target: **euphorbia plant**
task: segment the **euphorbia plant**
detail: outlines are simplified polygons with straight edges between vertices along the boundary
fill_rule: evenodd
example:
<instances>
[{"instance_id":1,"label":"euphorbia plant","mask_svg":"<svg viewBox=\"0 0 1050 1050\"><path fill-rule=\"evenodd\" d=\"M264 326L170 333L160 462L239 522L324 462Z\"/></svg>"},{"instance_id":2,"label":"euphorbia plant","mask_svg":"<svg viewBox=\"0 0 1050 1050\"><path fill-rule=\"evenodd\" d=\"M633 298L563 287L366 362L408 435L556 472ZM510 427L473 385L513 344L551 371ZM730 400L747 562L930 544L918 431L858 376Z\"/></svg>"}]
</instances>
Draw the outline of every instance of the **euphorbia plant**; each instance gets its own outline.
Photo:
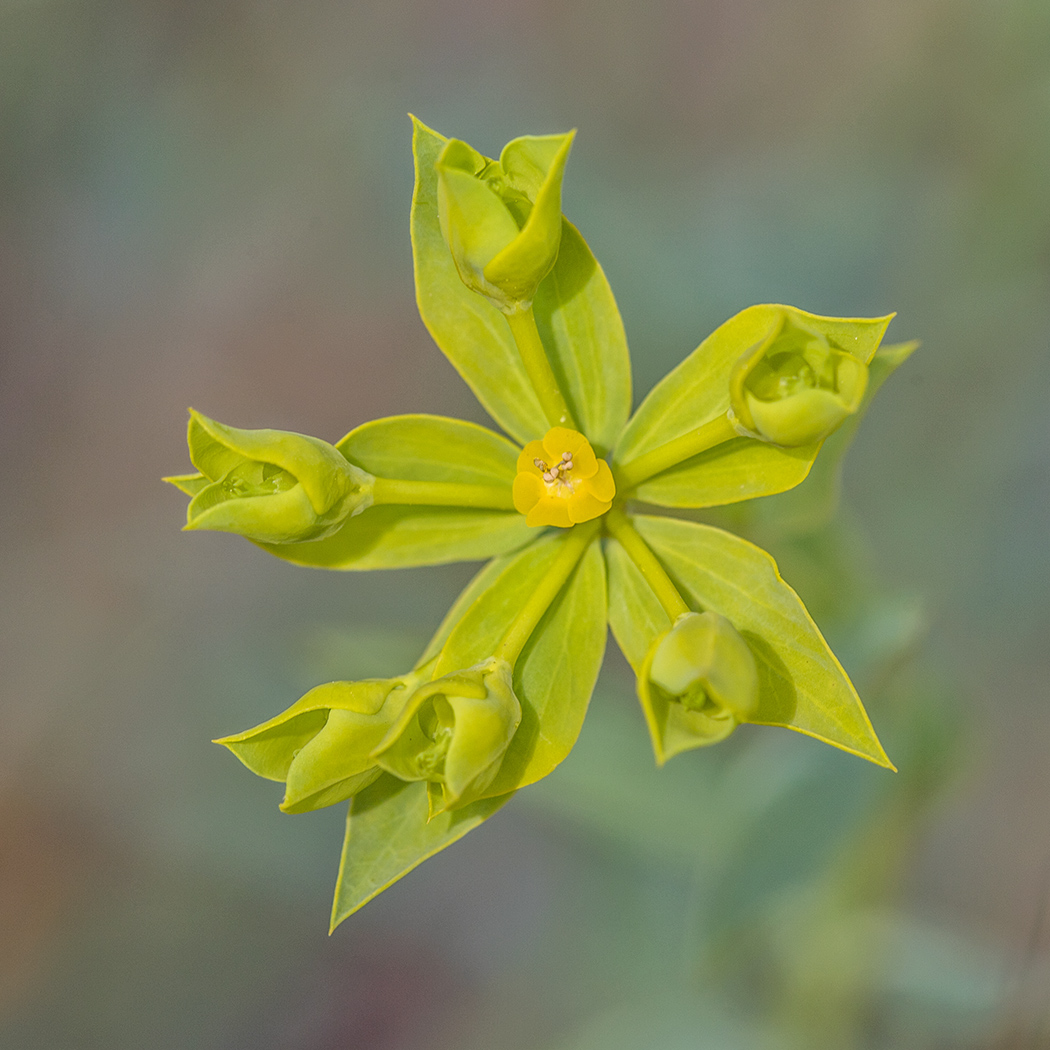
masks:
<instances>
[{"instance_id":1,"label":"euphorbia plant","mask_svg":"<svg viewBox=\"0 0 1050 1050\"><path fill-rule=\"evenodd\" d=\"M730 532L673 516L674 509L713 507L786 491L805 479L826 437L863 405L870 366L886 371L901 358L878 348L890 318L831 319L781 305L752 306L724 323L652 390L632 416L630 364L622 322L603 272L578 231L561 216L561 185L573 134L514 139L496 161L415 121L416 180L411 222L418 306L431 335L508 437L468 422L430 415L397 416L363 423L334 445L301 435L227 427L191 412L189 446L196 473L168 479L191 496L187 528L238 532L278 557L306 566L362 571L491 558L461 594L414 667L391 678L319 685L274 719L220 741L256 774L285 783L284 811L300 812L351 799L332 919L333 927L405 873L485 820L518 790L544 777L566 757L577 739L604 654L607 623L638 677L638 692L657 761L725 739L742 722L791 728L890 768L854 688L805 609L765 552ZM673 510L656 516L638 511L642 503Z\"/></svg>"}]
</instances>

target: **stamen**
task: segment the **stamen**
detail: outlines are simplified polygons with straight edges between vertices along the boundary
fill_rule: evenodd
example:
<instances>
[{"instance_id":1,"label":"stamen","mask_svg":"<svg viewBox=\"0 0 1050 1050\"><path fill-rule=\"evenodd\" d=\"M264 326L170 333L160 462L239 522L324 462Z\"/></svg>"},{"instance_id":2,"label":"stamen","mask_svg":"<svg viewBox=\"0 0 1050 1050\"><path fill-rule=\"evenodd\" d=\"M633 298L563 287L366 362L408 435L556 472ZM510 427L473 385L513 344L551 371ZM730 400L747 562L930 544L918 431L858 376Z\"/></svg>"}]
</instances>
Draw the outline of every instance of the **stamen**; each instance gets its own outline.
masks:
<instances>
[{"instance_id":1,"label":"stamen","mask_svg":"<svg viewBox=\"0 0 1050 1050\"><path fill-rule=\"evenodd\" d=\"M534 461L534 465L543 472L547 472L547 465L542 459L536 458Z\"/></svg>"},{"instance_id":2,"label":"stamen","mask_svg":"<svg viewBox=\"0 0 1050 1050\"><path fill-rule=\"evenodd\" d=\"M559 475L559 466L555 465L550 469L550 473L555 480Z\"/></svg>"},{"instance_id":3,"label":"stamen","mask_svg":"<svg viewBox=\"0 0 1050 1050\"><path fill-rule=\"evenodd\" d=\"M545 471L542 476L544 481L550 483L555 480L555 475L548 471Z\"/></svg>"}]
</instances>

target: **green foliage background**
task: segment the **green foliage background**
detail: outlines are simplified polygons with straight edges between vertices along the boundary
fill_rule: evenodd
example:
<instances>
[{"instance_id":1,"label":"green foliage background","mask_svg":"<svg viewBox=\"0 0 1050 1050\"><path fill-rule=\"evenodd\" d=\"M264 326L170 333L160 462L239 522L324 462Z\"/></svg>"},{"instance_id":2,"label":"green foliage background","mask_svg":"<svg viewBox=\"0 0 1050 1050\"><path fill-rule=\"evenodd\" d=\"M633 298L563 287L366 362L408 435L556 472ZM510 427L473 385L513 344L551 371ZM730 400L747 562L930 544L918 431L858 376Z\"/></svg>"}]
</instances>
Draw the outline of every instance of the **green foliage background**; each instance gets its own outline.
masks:
<instances>
[{"instance_id":1,"label":"green foliage background","mask_svg":"<svg viewBox=\"0 0 1050 1050\"><path fill-rule=\"evenodd\" d=\"M475 2L8 0L0 5L0 404L4 593L0 725L1 1045L17 1048L466 1048L993 1047L1048 1027L1050 920L1039 926L1047 879L1050 464L1050 8L1041 0L904 0ZM753 302L784 302L838 317L899 311L889 339L922 338L924 346L881 391L846 462L843 520L829 532L787 502L738 523L771 549L852 675L901 773L895 778L795 735L745 727L717 750L679 757L657 774L625 666L609 661L576 752L556 774L371 904L329 940L324 933L343 812L285 818L257 784L207 740L268 717L320 680L382 674L409 664L470 572L468 565L346 579L281 565L233 537L180 535L183 498L155 480L180 462L187 404L240 427L274 426L335 439L368 418L419 410L484 421L477 404L429 340L415 309L407 226L412 185L408 112L491 153L514 134L577 128L564 205L606 270L628 327L638 398L724 319Z\"/></svg>"}]
</instances>

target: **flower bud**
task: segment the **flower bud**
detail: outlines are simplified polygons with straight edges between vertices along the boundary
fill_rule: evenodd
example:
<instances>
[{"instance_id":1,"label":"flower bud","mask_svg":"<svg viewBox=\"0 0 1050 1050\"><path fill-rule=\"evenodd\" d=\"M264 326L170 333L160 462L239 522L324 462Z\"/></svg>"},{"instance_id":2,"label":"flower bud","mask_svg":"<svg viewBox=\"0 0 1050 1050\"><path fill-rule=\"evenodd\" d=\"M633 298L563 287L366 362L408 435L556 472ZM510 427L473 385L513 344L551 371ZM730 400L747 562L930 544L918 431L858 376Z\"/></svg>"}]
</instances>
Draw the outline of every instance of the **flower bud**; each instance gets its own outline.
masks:
<instances>
[{"instance_id":1,"label":"flower bud","mask_svg":"<svg viewBox=\"0 0 1050 1050\"><path fill-rule=\"evenodd\" d=\"M574 132L562 135L517 138L506 145L498 162L487 159L462 140L448 140L437 161L438 216L441 230L462 281L474 291L486 296L505 313L529 306L541 281L553 267L559 251L561 234L561 183Z\"/></svg>"},{"instance_id":2,"label":"flower bud","mask_svg":"<svg viewBox=\"0 0 1050 1050\"><path fill-rule=\"evenodd\" d=\"M521 706L512 689L512 669L508 661L493 658L472 668L450 674L418 687L383 741L372 754L380 766L405 781L425 780L440 789L441 799L437 811L460 807L478 798L494 779L507 749L521 721Z\"/></svg>"},{"instance_id":3,"label":"flower bud","mask_svg":"<svg viewBox=\"0 0 1050 1050\"><path fill-rule=\"evenodd\" d=\"M280 808L289 814L318 809L349 798L372 783L382 772L371 753L388 732L414 687L424 676L417 674L402 678L329 683L312 689L282 714L252 729L215 741L231 750L250 770L265 778L286 782L286 793Z\"/></svg>"},{"instance_id":4,"label":"flower bud","mask_svg":"<svg viewBox=\"0 0 1050 1050\"><path fill-rule=\"evenodd\" d=\"M753 718L757 711L759 689L755 658L746 642L729 620L719 614L710 611L701 613L689 612L678 618L672 629L655 640L643 664L638 681L639 695L660 764L679 752L717 742L729 735L738 724Z\"/></svg>"},{"instance_id":5,"label":"flower bud","mask_svg":"<svg viewBox=\"0 0 1050 1050\"><path fill-rule=\"evenodd\" d=\"M347 519L371 506L374 477L349 462L334 446L313 437L269 429L247 430L225 426L191 410L188 437L190 457L199 474L165 478L192 497L188 508L186 528L232 532L261 543L288 543L321 539L337 531Z\"/></svg>"},{"instance_id":6,"label":"flower bud","mask_svg":"<svg viewBox=\"0 0 1050 1050\"><path fill-rule=\"evenodd\" d=\"M868 369L863 361L829 342L823 334L809 329L793 317L784 315L772 333L739 360L730 379L731 413L744 431L772 443L786 447L797 447L823 440L859 408L867 385Z\"/></svg>"}]
</instances>

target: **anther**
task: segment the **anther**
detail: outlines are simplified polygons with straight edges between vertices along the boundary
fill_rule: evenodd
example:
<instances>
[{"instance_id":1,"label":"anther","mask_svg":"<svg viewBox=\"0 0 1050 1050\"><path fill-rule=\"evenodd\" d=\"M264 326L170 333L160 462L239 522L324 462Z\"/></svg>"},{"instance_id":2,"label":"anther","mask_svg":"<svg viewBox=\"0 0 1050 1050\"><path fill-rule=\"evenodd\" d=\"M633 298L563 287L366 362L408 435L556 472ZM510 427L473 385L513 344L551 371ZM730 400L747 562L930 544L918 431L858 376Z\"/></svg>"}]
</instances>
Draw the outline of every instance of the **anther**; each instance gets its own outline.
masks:
<instances>
[{"instance_id":1,"label":"anther","mask_svg":"<svg viewBox=\"0 0 1050 1050\"><path fill-rule=\"evenodd\" d=\"M536 458L534 461L534 465L543 472L547 472L547 467L545 463L542 459Z\"/></svg>"}]
</instances>

